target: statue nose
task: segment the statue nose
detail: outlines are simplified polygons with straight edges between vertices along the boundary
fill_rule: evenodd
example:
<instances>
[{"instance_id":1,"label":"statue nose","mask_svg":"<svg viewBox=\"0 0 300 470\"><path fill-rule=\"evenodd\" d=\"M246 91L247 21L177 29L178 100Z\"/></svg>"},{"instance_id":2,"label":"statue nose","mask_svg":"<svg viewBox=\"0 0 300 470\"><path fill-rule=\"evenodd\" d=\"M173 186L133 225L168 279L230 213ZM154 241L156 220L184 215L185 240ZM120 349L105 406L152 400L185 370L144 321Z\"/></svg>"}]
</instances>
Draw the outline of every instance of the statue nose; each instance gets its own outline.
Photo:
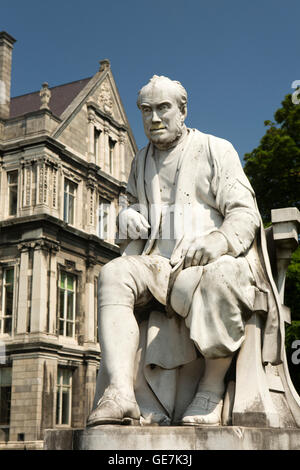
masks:
<instances>
[{"instance_id":1,"label":"statue nose","mask_svg":"<svg viewBox=\"0 0 300 470\"><path fill-rule=\"evenodd\" d=\"M155 110L154 110L152 114L152 122L161 122L161 119Z\"/></svg>"}]
</instances>

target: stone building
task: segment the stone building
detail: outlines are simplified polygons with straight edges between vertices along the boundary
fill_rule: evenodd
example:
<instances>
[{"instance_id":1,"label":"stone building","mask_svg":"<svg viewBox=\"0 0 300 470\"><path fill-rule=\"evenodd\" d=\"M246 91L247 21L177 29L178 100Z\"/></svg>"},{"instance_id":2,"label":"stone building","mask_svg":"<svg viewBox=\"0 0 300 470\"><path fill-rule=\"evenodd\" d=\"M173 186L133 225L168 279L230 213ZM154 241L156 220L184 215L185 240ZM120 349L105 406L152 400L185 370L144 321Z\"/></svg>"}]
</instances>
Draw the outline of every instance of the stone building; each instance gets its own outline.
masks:
<instances>
[{"instance_id":1,"label":"stone building","mask_svg":"<svg viewBox=\"0 0 300 470\"><path fill-rule=\"evenodd\" d=\"M132 159L136 151L136 144L123 108L108 60L101 61L99 71L91 77L51 88L45 82L39 91L10 99L11 66L14 38L5 32L0 32L0 320L0 448L37 448L42 446L43 430L47 428L82 427L91 408L100 356L99 345L97 341L97 279L101 266L120 253L114 242L116 217L120 195L124 193Z\"/></svg>"}]
</instances>

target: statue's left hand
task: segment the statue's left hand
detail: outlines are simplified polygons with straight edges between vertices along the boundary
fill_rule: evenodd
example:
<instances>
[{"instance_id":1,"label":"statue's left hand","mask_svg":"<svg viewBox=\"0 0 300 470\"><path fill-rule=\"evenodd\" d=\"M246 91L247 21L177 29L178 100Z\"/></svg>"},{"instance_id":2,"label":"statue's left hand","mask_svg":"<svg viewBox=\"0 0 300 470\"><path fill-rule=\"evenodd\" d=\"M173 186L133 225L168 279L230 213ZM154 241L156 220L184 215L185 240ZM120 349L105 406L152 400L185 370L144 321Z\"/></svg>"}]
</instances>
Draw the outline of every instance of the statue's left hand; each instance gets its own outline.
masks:
<instances>
[{"instance_id":1,"label":"statue's left hand","mask_svg":"<svg viewBox=\"0 0 300 470\"><path fill-rule=\"evenodd\" d=\"M185 259L184 264L184 268L192 266L203 266L217 259L228 252L228 246L227 241L225 237L222 233L218 232L214 232L200 237L196 237L193 239L183 239L181 257Z\"/></svg>"}]
</instances>

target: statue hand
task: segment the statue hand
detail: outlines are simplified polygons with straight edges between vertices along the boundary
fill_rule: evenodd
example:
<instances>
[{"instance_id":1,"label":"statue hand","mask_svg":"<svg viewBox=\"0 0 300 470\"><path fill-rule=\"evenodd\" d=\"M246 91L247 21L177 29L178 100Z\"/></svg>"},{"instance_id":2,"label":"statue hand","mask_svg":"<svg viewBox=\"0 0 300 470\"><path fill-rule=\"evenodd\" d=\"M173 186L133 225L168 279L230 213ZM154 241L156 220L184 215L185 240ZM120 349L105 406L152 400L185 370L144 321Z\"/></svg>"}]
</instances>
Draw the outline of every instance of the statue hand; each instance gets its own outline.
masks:
<instances>
[{"instance_id":1,"label":"statue hand","mask_svg":"<svg viewBox=\"0 0 300 470\"><path fill-rule=\"evenodd\" d=\"M143 215L131 208L129 208L122 211L119 215L119 225L121 233L128 233L128 236L133 240L140 238L148 238L148 230L150 226L146 219Z\"/></svg>"},{"instance_id":2,"label":"statue hand","mask_svg":"<svg viewBox=\"0 0 300 470\"><path fill-rule=\"evenodd\" d=\"M189 239L183 240L183 246L181 256L185 259L184 264L184 268L192 266L203 266L217 259L221 256L227 253L228 249L227 241L225 237L222 233L218 232L213 232L209 234L199 237L193 239Z\"/></svg>"}]
</instances>

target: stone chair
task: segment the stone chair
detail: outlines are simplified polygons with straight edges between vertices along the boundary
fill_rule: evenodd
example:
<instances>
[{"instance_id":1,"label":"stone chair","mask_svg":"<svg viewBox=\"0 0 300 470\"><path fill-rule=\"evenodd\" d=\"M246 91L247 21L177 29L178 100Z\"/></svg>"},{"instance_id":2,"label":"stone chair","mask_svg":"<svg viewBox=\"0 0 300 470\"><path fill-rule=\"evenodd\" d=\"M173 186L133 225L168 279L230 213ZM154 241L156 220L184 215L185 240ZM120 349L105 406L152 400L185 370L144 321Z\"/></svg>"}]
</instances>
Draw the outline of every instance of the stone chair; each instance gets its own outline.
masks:
<instances>
[{"instance_id":1,"label":"stone chair","mask_svg":"<svg viewBox=\"0 0 300 470\"><path fill-rule=\"evenodd\" d=\"M255 312L248 321L245 328L245 340L236 357L235 371L228 383L224 401L222 420L224 425L290 428L300 427L300 399L291 381L288 368L286 354L281 365L277 366L268 365L264 366L262 362L261 350L263 323L262 315ZM300 211L296 208L273 209L271 215L272 225L266 229L267 244L273 275L280 297L282 304L284 303L284 292L286 272L293 252L298 246L298 234L300 222ZM289 308L283 305L284 322L288 325L291 321Z\"/></svg>"}]
</instances>

